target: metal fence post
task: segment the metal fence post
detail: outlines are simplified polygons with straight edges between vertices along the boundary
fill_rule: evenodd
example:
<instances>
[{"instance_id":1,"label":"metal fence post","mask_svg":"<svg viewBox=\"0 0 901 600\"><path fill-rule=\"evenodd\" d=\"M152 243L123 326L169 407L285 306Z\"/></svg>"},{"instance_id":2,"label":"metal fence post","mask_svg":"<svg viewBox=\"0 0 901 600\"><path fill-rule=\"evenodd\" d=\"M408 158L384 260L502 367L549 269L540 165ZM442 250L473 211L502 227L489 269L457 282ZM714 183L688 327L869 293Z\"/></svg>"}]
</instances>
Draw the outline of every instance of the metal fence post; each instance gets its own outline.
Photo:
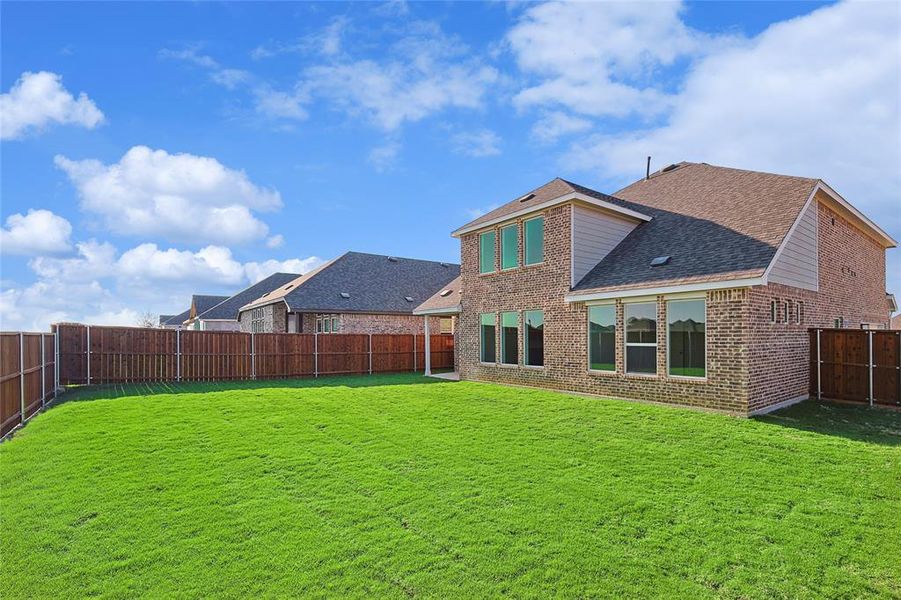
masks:
<instances>
[{"instance_id":1,"label":"metal fence post","mask_svg":"<svg viewBox=\"0 0 901 600\"><path fill-rule=\"evenodd\" d=\"M318 332L314 334L314 377L318 377Z\"/></svg>"},{"instance_id":2,"label":"metal fence post","mask_svg":"<svg viewBox=\"0 0 901 600\"><path fill-rule=\"evenodd\" d=\"M87 350L86 356L87 366L86 373L87 371L87 385L91 384L91 334L91 328L89 324L86 328Z\"/></svg>"},{"instance_id":3,"label":"metal fence post","mask_svg":"<svg viewBox=\"0 0 901 600\"><path fill-rule=\"evenodd\" d=\"M24 424L25 420L25 401L24 352L24 334L19 331L19 368L20 390L20 422Z\"/></svg>"},{"instance_id":4,"label":"metal fence post","mask_svg":"<svg viewBox=\"0 0 901 600\"><path fill-rule=\"evenodd\" d=\"M41 407L44 408L45 406L46 393L45 358L45 348L44 335L45 334L41 333L41 342L40 346L41 356Z\"/></svg>"},{"instance_id":5,"label":"metal fence post","mask_svg":"<svg viewBox=\"0 0 901 600\"><path fill-rule=\"evenodd\" d=\"M368 335L368 349L369 369L368 369L370 376L372 373L372 335L370 332Z\"/></svg>"},{"instance_id":6,"label":"metal fence post","mask_svg":"<svg viewBox=\"0 0 901 600\"><path fill-rule=\"evenodd\" d=\"M413 337L413 372L417 372L417 358L416 339L416 335L414 332Z\"/></svg>"},{"instance_id":7,"label":"metal fence post","mask_svg":"<svg viewBox=\"0 0 901 600\"><path fill-rule=\"evenodd\" d=\"M54 332L54 400L56 397L59 389L60 371L60 358L59 335L59 327L57 326Z\"/></svg>"},{"instance_id":8,"label":"metal fence post","mask_svg":"<svg viewBox=\"0 0 901 600\"><path fill-rule=\"evenodd\" d=\"M180 333L181 329L176 329L176 381L181 382L181 356Z\"/></svg>"},{"instance_id":9,"label":"metal fence post","mask_svg":"<svg viewBox=\"0 0 901 600\"><path fill-rule=\"evenodd\" d=\"M252 379L256 379L255 356L255 336L254 332L251 332L251 359L252 375Z\"/></svg>"},{"instance_id":10,"label":"metal fence post","mask_svg":"<svg viewBox=\"0 0 901 600\"><path fill-rule=\"evenodd\" d=\"M817 329L816 333L817 347L817 355L816 353L817 361L817 400L821 399L822 394L821 385L821 349L820 338L821 330Z\"/></svg>"},{"instance_id":11,"label":"metal fence post","mask_svg":"<svg viewBox=\"0 0 901 600\"><path fill-rule=\"evenodd\" d=\"M868 368L869 390L869 403L872 408L874 401L873 372L874 370L873 341L873 330L868 330L868 341L869 351Z\"/></svg>"}]
</instances>

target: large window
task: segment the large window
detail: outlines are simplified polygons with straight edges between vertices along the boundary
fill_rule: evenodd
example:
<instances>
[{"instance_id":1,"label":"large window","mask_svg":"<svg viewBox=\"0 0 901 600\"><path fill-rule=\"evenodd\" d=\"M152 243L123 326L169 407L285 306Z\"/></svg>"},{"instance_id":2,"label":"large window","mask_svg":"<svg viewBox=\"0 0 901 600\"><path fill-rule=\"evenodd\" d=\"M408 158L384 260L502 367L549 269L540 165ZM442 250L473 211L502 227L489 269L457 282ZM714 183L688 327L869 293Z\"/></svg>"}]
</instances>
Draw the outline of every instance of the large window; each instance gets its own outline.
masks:
<instances>
[{"instance_id":1,"label":"large window","mask_svg":"<svg viewBox=\"0 0 901 600\"><path fill-rule=\"evenodd\" d=\"M674 376L701 377L706 377L706 326L705 303L703 299L667 301L668 348L669 358L669 374Z\"/></svg>"},{"instance_id":2,"label":"large window","mask_svg":"<svg viewBox=\"0 0 901 600\"><path fill-rule=\"evenodd\" d=\"M544 238L543 217L537 217L523 222L524 236L524 264L529 265L540 263L543 261Z\"/></svg>"},{"instance_id":3,"label":"large window","mask_svg":"<svg viewBox=\"0 0 901 600\"><path fill-rule=\"evenodd\" d=\"M515 268L519 266L518 246L518 225L514 224L501 228L501 269L507 269Z\"/></svg>"},{"instance_id":4,"label":"large window","mask_svg":"<svg viewBox=\"0 0 901 600\"><path fill-rule=\"evenodd\" d=\"M490 273L495 271L495 255L496 235L494 231L490 231L481 234L479 237L480 250L479 248L480 258L480 273Z\"/></svg>"},{"instance_id":5,"label":"large window","mask_svg":"<svg viewBox=\"0 0 901 600\"><path fill-rule=\"evenodd\" d=\"M626 343L626 372L637 374L656 374L656 303L640 303L626 304L624 308L624 320Z\"/></svg>"},{"instance_id":6,"label":"large window","mask_svg":"<svg viewBox=\"0 0 901 600\"><path fill-rule=\"evenodd\" d=\"M486 363L492 363L496 362L496 315L492 313L481 314L480 337L480 361Z\"/></svg>"},{"instance_id":7,"label":"large window","mask_svg":"<svg viewBox=\"0 0 901 600\"><path fill-rule=\"evenodd\" d=\"M544 366L543 340L544 328L544 320L543 311L537 311L524 311L523 316L525 333L524 338L524 364L530 366Z\"/></svg>"},{"instance_id":8,"label":"large window","mask_svg":"<svg viewBox=\"0 0 901 600\"><path fill-rule=\"evenodd\" d=\"M501 358L500 363L505 364L514 365L518 364L518 346L519 316L517 312L505 312L501 314Z\"/></svg>"},{"instance_id":9,"label":"large window","mask_svg":"<svg viewBox=\"0 0 901 600\"><path fill-rule=\"evenodd\" d=\"M593 370L610 371L615 371L615 350L616 308L614 304L589 307L589 368Z\"/></svg>"}]
</instances>

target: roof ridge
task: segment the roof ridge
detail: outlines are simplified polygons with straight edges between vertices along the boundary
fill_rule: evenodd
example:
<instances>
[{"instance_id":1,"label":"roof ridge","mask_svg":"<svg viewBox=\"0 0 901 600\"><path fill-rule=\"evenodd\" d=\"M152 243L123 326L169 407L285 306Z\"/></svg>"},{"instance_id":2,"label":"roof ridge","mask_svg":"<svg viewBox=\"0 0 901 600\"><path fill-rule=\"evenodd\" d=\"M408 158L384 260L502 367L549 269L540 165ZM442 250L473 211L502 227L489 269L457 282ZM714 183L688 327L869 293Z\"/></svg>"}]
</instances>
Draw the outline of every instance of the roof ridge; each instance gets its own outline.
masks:
<instances>
[{"instance_id":1,"label":"roof ridge","mask_svg":"<svg viewBox=\"0 0 901 600\"><path fill-rule=\"evenodd\" d=\"M348 251L341 257L352 254L385 258L394 258L400 260L406 260L411 261L437 264L442 265L456 265L460 264L447 261L441 261L435 260L406 257L390 254L380 254L352 251Z\"/></svg>"}]
</instances>

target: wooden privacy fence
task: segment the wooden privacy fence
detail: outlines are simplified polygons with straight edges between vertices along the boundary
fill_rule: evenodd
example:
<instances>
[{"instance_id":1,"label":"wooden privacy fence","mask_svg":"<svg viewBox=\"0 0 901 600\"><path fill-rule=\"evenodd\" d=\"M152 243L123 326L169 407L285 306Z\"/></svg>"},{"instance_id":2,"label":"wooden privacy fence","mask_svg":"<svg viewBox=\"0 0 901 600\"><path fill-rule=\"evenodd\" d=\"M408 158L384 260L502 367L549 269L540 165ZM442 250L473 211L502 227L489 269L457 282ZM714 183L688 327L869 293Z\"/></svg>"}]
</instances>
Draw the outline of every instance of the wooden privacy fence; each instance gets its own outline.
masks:
<instances>
[{"instance_id":1,"label":"wooden privacy fence","mask_svg":"<svg viewBox=\"0 0 901 600\"><path fill-rule=\"evenodd\" d=\"M810 394L819 398L866 402L872 405L901 405L901 331L880 330L826 329L810 329Z\"/></svg>"},{"instance_id":2,"label":"wooden privacy fence","mask_svg":"<svg viewBox=\"0 0 901 600\"><path fill-rule=\"evenodd\" d=\"M0 334L0 437L4 436L17 426L24 423L45 406L48 400L54 397L57 386L55 335L47 333L4 332Z\"/></svg>"},{"instance_id":3,"label":"wooden privacy fence","mask_svg":"<svg viewBox=\"0 0 901 600\"><path fill-rule=\"evenodd\" d=\"M122 327L89 326L77 324L62 324L55 326L59 341L59 381L60 385L166 381L196 381L242 379L284 378L326 375L414 371L423 371L425 364L425 337L421 334L316 334L183 331ZM454 368L454 341L452 335L432 335L430 356L432 369Z\"/></svg>"}]
</instances>

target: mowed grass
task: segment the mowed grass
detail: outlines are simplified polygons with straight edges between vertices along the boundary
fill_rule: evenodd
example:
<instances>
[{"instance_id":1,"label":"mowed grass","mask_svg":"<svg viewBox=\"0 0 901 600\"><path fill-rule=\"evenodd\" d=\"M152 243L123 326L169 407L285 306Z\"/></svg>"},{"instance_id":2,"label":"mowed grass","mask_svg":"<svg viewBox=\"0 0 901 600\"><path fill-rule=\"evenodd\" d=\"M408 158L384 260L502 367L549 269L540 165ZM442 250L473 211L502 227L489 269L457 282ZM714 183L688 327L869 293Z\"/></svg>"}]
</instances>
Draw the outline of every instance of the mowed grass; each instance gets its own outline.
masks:
<instances>
[{"instance_id":1,"label":"mowed grass","mask_svg":"<svg viewBox=\"0 0 901 600\"><path fill-rule=\"evenodd\" d=\"M2 597L287 597L632 597L900 597L901 588L901 413L807 403L770 417L750 420L664 407L481 384L441 382L405 375L308 381L114 388L83 392L40 415L0 448Z\"/></svg>"}]
</instances>

